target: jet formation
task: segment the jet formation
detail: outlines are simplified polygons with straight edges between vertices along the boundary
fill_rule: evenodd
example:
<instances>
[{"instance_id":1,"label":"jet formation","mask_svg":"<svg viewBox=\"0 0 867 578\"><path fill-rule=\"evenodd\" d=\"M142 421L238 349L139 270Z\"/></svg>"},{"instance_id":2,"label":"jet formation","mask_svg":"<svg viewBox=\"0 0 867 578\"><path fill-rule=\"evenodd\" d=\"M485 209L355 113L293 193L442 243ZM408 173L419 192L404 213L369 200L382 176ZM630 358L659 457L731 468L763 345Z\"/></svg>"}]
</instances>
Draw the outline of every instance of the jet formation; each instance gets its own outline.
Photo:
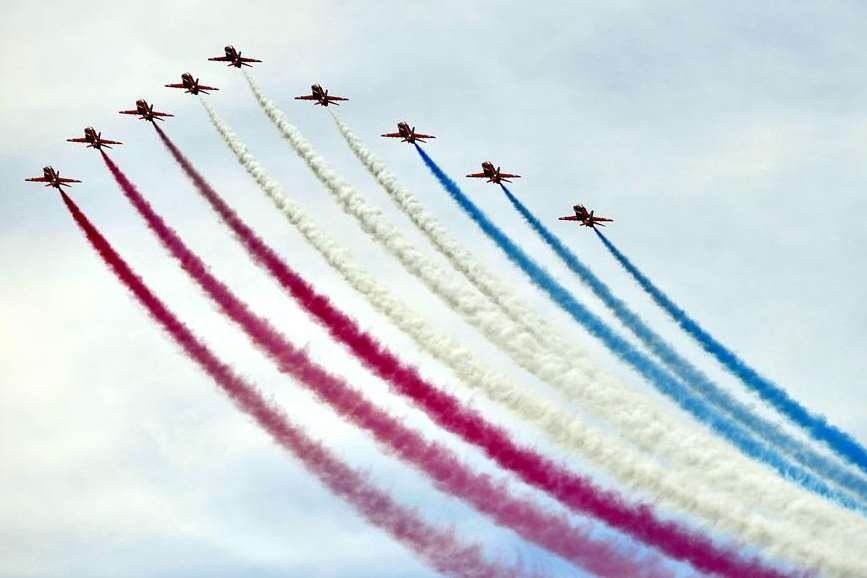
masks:
<instances>
[{"instance_id":1,"label":"jet formation","mask_svg":"<svg viewBox=\"0 0 867 578\"><path fill-rule=\"evenodd\" d=\"M511 182L511 179L521 178L520 175L502 172L500 167L486 160L481 166L483 172L467 174L467 178L483 178L489 183L499 184ZM581 226L591 227L604 226L604 222L613 222L613 219L595 216L594 211L589 211L582 205L573 205L574 215L560 217L559 220L576 222ZM144 99L138 99L134 110L121 110L119 114L134 115L149 122L162 121L173 114L153 110L155 106ZM240 68L262 62L258 59L246 57L231 45L226 45L224 49L224 55L208 58L209 61L224 62L230 67ZM319 84L312 84L310 94L294 97L297 100L313 101L314 105L328 106L332 104L336 106L342 101L349 101L346 97L329 95L328 91ZM102 138L101 134L92 127L85 127L83 137L68 138L68 142L86 144L88 148L103 149L122 144L121 142ZM397 138L406 143L424 143L436 136L417 132L415 128L404 121L397 124L397 132L381 134L387 138ZM43 176L24 179L31 182L39 182L62 191L62 187L81 182L79 180L60 177L60 173L50 166L45 166L43 170ZM166 84L165 87L181 89L190 94L206 94L219 88L201 84L199 80L187 72L182 74L180 83Z\"/></svg>"}]
</instances>

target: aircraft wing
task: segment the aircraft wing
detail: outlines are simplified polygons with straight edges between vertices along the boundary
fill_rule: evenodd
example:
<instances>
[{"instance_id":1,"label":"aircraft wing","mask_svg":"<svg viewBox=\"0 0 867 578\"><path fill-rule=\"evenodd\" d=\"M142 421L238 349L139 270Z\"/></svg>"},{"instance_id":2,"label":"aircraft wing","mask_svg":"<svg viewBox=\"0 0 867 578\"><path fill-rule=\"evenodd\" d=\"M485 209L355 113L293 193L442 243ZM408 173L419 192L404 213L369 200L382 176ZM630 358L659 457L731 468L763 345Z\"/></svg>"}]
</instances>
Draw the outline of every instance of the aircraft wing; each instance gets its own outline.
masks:
<instances>
[{"instance_id":1,"label":"aircraft wing","mask_svg":"<svg viewBox=\"0 0 867 578\"><path fill-rule=\"evenodd\" d=\"M487 176L483 171L482 173L477 173L465 175L468 177L477 178L487 178Z\"/></svg>"},{"instance_id":2,"label":"aircraft wing","mask_svg":"<svg viewBox=\"0 0 867 578\"><path fill-rule=\"evenodd\" d=\"M580 220L577 216L571 215L567 216L559 217L558 220L569 221L576 221Z\"/></svg>"},{"instance_id":3,"label":"aircraft wing","mask_svg":"<svg viewBox=\"0 0 867 578\"><path fill-rule=\"evenodd\" d=\"M380 136L385 137L395 138L399 138L402 136L399 132L397 133L389 133L383 134Z\"/></svg>"},{"instance_id":4,"label":"aircraft wing","mask_svg":"<svg viewBox=\"0 0 867 578\"><path fill-rule=\"evenodd\" d=\"M233 60L225 56L220 56L222 57L214 57L208 58L209 61L230 62Z\"/></svg>"},{"instance_id":5,"label":"aircraft wing","mask_svg":"<svg viewBox=\"0 0 867 578\"><path fill-rule=\"evenodd\" d=\"M137 115L142 114L137 110L128 110L126 111L119 111L120 114L126 114Z\"/></svg>"},{"instance_id":6,"label":"aircraft wing","mask_svg":"<svg viewBox=\"0 0 867 578\"><path fill-rule=\"evenodd\" d=\"M347 101L350 99L345 97L327 96L327 100L332 101Z\"/></svg>"},{"instance_id":7,"label":"aircraft wing","mask_svg":"<svg viewBox=\"0 0 867 578\"><path fill-rule=\"evenodd\" d=\"M263 61L260 60L251 58L244 57L240 57L240 59L239 60L243 63L250 62L254 62L258 63Z\"/></svg>"},{"instance_id":8,"label":"aircraft wing","mask_svg":"<svg viewBox=\"0 0 867 578\"><path fill-rule=\"evenodd\" d=\"M83 137L78 137L80 138L73 138L67 139L66 138L67 142L82 143L87 143L88 141L87 139ZM101 141L104 142L111 142L109 141Z\"/></svg>"},{"instance_id":9,"label":"aircraft wing","mask_svg":"<svg viewBox=\"0 0 867 578\"><path fill-rule=\"evenodd\" d=\"M51 180L44 177L35 177L31 178L27 178L25 179L26 181L35 182L43 182L47 183L52 181Z\"/></svg>"},{"instance_id":10,"label":"aircraft wing","mask_svg":"<svg viewBox=\"0 0 867 578\"><path fill-rule=\"evenodd\" d=\"M205 85L198 85L198 89L201 91L210 91L219 90L219 88L207 86Z\"/></svg>"},{"instance_id":11,"label":"aircraft wing","mask_svg":"<svg viewBox=\"0 0 867 578\"><path fill-rule=\"evenodd\" d=\"M60 183L79 183L83 181L67 178L59 178L56 180Z\"/></svg>"},{"instance_id":12,"label":"aircraft wing","mask_svg":"<svg viewBox=\"0 0 867 578\"><path fill-rule=\"evenodd\" d=\"M297 100L318 100L317 96L311 95L304 95L306 96L301 96L293 97Z\"/></svg>"},{"instance_id":13,"label":"aircraft wing","mask_svg":"<svg viewBox=\"0 0 867 578\"><path fill-rule=\"evenodd\" d=\"M173 83L175 84L170 84L164 85L165 87L176 88L186 88L184 84L180 83Z\"/></svg>"},{"instance_id":14,"label":"aircraft wing","mask_svg":"<svg viewBox=\"0 0 867 578\"><path fill-rule=\"evenodd\" d=\"M104 139L100 139L100 143L104 145L123 144L119 141L116 141Z\"/></svg>"},{"instance_id":15,"label":"aircraft wing","mask_svg":"<svg viewBox=\"0 0 867 578\"><path fill-rule=\"evenodd\" d=\"M431 139L436 138L435 136L431 135L416 133L414 135L416 139Z\"/></svg>"},{"instance_id":16,"label":"aircraft wing","mask_svg":"<svg viewBox=\"0 0 867 578\"><path fill-rule=\"evenodd\" d=\"M521 178L520 175L505 173L499 173L499 176L502 178Z\"/></svg>"},{"instance_id":17,"label":"aircraft wing","mask_svg":"<svg viewBox=\"0 0 867 578\"><path fill-rule=\"evenodd\" d=\"M173 117L174 115L169 113L159 112L154 111L153 113L152 113L154 117Z\"/></svg>"},{"instance_id":18,"label":"aircraft wing","mask_svg":"<svg viewBox=\"0 0 867 578\"><path fill-rule=\"evenodd\" d=\"M600 217L593 217L593 220L596 222L613 222L613 219Z\"/></svg>"}]
</instances>

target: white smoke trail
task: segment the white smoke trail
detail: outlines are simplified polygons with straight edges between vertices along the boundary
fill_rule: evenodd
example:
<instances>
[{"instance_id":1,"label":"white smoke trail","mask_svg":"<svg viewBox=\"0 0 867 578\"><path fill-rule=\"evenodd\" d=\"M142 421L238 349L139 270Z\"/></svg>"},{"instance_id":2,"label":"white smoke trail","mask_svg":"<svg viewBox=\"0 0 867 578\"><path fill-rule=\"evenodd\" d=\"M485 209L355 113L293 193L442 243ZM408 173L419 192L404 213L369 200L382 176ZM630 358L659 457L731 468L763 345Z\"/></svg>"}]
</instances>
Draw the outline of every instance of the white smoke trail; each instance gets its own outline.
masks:
<instances>
[{"instance_id":1,"label":"white smoke trail","mask_svg":"<svg viewBox=\"0 0 867 578\"><path fill-rule=\"evenodd\" d=\"M550 404L523 393L505 378L480 365L467 349L434 332L423 318L409 311L382 286L352 262L348 252L323 233L266 173L210 107L204 103L211 120L240 162L280 211L351 285L368 299L370 303L405 331L425 350L446 363L469 385L482 391L525 419L537 425L565 448L585 456L613 472L626 486L652 497L660 504L710 521L714 529L731 533L744 542L766 546L769 555L800 565L820 568L841 576L864 570L857 562L815 541L816 536L806 535L797 525L774 523L745 511L740 503L725 496L703 493L702 500L696 497L696 481L685 474L664 469L632 450L606 439Z\"/></svg>"},{"instance_id":2,"label":"white smoke trail","mask_svg":"<svg viewBox=\"0 0 867 578\"><path fill-rule=\"evenodd\" d=\"M272 180L207 103L203 102L212 122L242 165L253 177L264 193L307 240L344 278L376 308L410 336L421 348L448 365L468 385L483 392L524 419L538 426L565 449L584 456L609 471L626 486L673 510L692 515L709 522L711 529L732 534L743 542L766 547L767 554L800 566L816 567L838 576L849 576L867 570L864 565L806 528L786 520L774 521L758 516L738 499L712 490L699 490L701 482L688 472L664 468L621 443L585 426L549 403L524 393L506 378L482 366L469 350L434 331L423 317L410 310L377 281L354 263L349 252L320 230L298 205L287 197L280 186Z\"/></svg>"},{"instance_id":3,"label":"white smoke trail","mask_svg":"<svg viewBox=\"0 0 867 578\"><path fill-rule=\"evenodd\" d=\"M438 251L486 297L495 304L511 319L533 334L539 344L568 357L579 359L586 356L586 352L560 337L547 322L491 274L455 239L450 235L435 217L426 210L419 200L401 185L396 178L372 152L366 148L351 130L335 113L331 113L336 124L351 150L388 195L430 241Z\"/></svg>"},{"instance_id":4,"label":"white smoke trail","mask_svg":"<svg viewBox=\"0 0 867 578\"><path fill-rule=\"evenodd\" d=\"M373 154L336 113L331 112L331 116L350 149L366 169L403 213L408 217L455 269L463 274L477 289L514 321L532 333L541 345L547 344L551 352L565 355L567 359L580 359L587 354L584 350L565 340L545 320L529 307L480 263L453 237L449 234L436 217L427 211L419 199L403 186L381 161ZM845 486L840 486L845 492L850 489Z\"/></svg>"},{"instance_id":5,"label":"white smoke trail","mask_svg":"<svg viewBox=\"0 0 867 578\"><path fill-rule=\"evenodd\" d=\"M844 511L778 478L775 473L764 466L752 462L706 431L687 428L654 408L649 400L625 391L623 387L609 376L600 375L590 363L573 360L574 364L539 349L530 335L493 310L470 289L463 287L403 239L399 232L337 175L333 171L247 75L248 81L264 110L347 213L355 217L366 231L387 248L412 273L524 367L549 383L586 404L597 414L616 426L621 433L647 451L655 452L706 481L708 486L772 508L792 522L803 525L818 534L829 533L848 538L866 523L856 514Z\"/></svg>"},{"instance_id":6,"label":"white smoke trail","mask_svg":"<svg viewBox=\"0 0 867 578\"><path fill-rule=\"evenodd\" d=\"M576 399L580 399L646 451L660 453L667 459L684 467L691 467L713 477L711 487L727 489L737 496L748 491L761 493L764 505L775 504L788 515L802 517L805 523L826 517L832 525L848 517L860 527L866 522L856 514L843 511L818 497L784 483L773 471L744 457L714 436L693 427L689 435L683 425L657 409L650 399L628 392L610 376L604 375L586 359L565 360L537 346L532 336L480 299L471 287L450 275L405 240L398 230L336 174L245 71L247 81L263 110L346 213L355 218L363 229L397 258L404 267L527 370ZM737 464L740 474L736 477L728 475ZM744 486L749 481L756 487Z\"/></svg>"}]
</instances>

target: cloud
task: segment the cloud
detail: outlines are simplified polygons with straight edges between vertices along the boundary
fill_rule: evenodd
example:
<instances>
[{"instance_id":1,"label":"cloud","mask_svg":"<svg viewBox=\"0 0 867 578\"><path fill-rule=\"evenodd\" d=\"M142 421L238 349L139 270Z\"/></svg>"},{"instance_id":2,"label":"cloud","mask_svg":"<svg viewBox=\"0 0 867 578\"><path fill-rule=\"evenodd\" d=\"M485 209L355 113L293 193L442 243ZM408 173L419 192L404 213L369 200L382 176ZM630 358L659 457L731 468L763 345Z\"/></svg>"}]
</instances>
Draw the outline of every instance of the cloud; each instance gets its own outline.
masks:
<instances>
[{"instance_id":1,"label":"cloud","mask_svg":"<svg viewBox=\"0 0 867 578\"><path fill-rule=\"evenodd\" d=\"M764 7L742 2L719 7L665 3L640 8L631 3L437 3L253 2L220 2L22 3L5 11L0 27L0 48L6 57L0 107L0 171L7 185L0 197L0 320L0 459L15 466L0 475L3 503L0 575L92 576L105 566L115 575L254 573L261 575L417 576L424 572L407 554L347 514L229 407L156 330L90 254L52 192L21 181L49 163L85 181L72 192L122 252L218 350L276 395L348 459L386 481L401 468L280 379L183 278L135 219L93 153L63 141L90 124L124 143L115 154L139 186L244 298L277 316L314 355L337 361L350 378L429 433L436 432L331 344L261 276L199 201L144 123L115 114L142 96L177 116L165 128L239 210L295 266L393 347L446 384L450 375L387 325L285 227L224 149L194 99L161 87L187 70L222 89L212 100L272 174L397 292L426 308L443 328L530 388L540 386L456 319L340 213L260 113L235 70L205 61L229 42L263 61L254 74L320 151L415 240L423 242L359 166L326 115L288 99L317 81L352 100L340 112L396 173L479 259L508 279L518 279L508 263L465 220L427 174L409 147L373 138L403 119L439 137L431 145L444 169L461 174L489 158L524 176L516 192L535 214L552 219L578 200L618 219L610 232L621 247L714 333L804 402L867 442L861 391L867 322L862 306L867 244L863 118L865 47L860 6ZM557 232L658 330L712 373L716 370L641 295L593 239L558 226ZM571 279L494 190L468 184L467 191L564 283ZM509 538L455 508L442 517L485 538L494 552L516 548ZM401 498L442 509L443 499L410 475L400 483ZM521 280L514 289L566 332L576 331ZM310 522L302 531L289 528L293 518Z\"/></svg>"}]
</instances>

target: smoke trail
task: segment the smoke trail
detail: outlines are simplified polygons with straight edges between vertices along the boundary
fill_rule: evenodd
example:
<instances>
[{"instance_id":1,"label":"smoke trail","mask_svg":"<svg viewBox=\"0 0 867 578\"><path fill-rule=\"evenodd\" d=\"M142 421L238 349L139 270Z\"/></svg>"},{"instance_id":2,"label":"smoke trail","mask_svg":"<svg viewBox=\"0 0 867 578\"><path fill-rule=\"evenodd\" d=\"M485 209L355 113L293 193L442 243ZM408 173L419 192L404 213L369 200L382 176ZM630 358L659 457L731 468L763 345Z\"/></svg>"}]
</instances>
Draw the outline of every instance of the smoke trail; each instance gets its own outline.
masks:
<instances>
[{"instance_id":1,"label":"smoke trail","mask_svg":"<svg viewBox=\"0 0 867 578\"><path fill-rule=\"evenodd\" d=\"M450 195L465 212L506 255L517 266L562 309L593 335L602 341L609 350L701 422L706 424L745 454L774 468L783 476L820 495L827 497L848 508L854 509L858 507L848 496L831 488L811 474L793 465L755 439L739 427L723 419L667 372L645 356L578 301L487 218L481 211L433 161L419 145L414 144L424 162Z\"/></svg>"},{"instance_id":2,"label":"smoke trail","mask_svg":"<svg viewBox=\"0 0 867 578\"><path fill-rule=\"evenodd\" d=\"M468 252L445 229L431 213L427 211L416 197L399 183L396 178L374 154L367 148L342 119L332 112L332 116L341 134L354 154L394 202L432 243L436 249L484 295L494 303L511 319L532 333L538 342L549 345L551 350L576 358L585 357L585 352L562 339L537 313L527 306Z\"/></svg>"},{"instance_id":3,"label":"smoke trail","mask_svg":"<svg viewBox=\"0 0 867 578\"><path fill-rule=\"evenodd\" d=\"M290 422L287 416L267 402L256 388L241 378L227 365L218 359L164 304L143 282L66 194L61 192L66 207L93 247L122 284L133 294L150 315L172 338L215 382L240 410L251 417L282 447L297 457L308 471L318 478L329 490L349 503L370 523L384 530L411 550L428 565L445 574L469 578L484 576L492 578L510 578L521 575L517 570L483 560L480 546L464 544L449 530L437 529L415 515L411 509L401 506L364 479L362 475L341 462L326 449Z\"/></svg>"},{"instance_id":4,"label":"smoke trail","mask_svg":"<svg viewBox=\"0 0 867 578\"><path fill-rule=\"evenodd\" d=\"M606 385L614 383L610 376L588 374L584 381L569 372L577 369L592 372L592 368L559 364L559 370L553 367L559 361L553 357L531 360L520 349L510 347L514 359L526 361L540 377L592 405L610 422L616 424L621 434L626 435L648 451L663 451L665 456L684 468L694 469L694 474L713 477L713 487L725 488L735 495L750 498L762 493L761 504L773 503L788 516L799 516L800 522L811 526L811 532L820 532L825 525L816 523L819 516L825 516L826 523L839 524L845 517L860 526L864 520L857 515L853 518L829 504L811 500L809 508L814 510L813 515L800 508L808 502L794 497L797 493L783 500L781 492L788 493L793 489L780 479L770 475L755 462L743 459L713 438L687 436L683 424L672 422L670 418L649 408L646 399ZM484 224L485 232L510 249L509 258L522 258L518 261L539 276L537 280L550 279L545 289L552 289L557 297L570 307L569 312L576 314L586 311L564 290L536 265L472 204L456 185L418 146L419 153L446 189L479 224ZM613 340L625 346L620 351L636 362L636 369L648 372L664 385L683 389L678 383L615 334ZM783 466L784 477L791 480L794 475L800 476L795 481L802 485L815 485L816 481L799 470L796 474ZM763 480L761 484L741 484L746 481L743 475L729 476L725 472L732 472L734 467L741 472L751 471ZM611 331L596 316L582 320L591 322L594 329L611 338ZM694 410L700 407L687 392L687 398ZM710 443L720 452L711 458ZM762 448L756 448L754 443L743 445L763 453ZM746 443L753 440L743 438L740 431L737 437ZM791 499L800 502L797 507Z\"/></svg>"},{"instance_id":5,"label":"smoke trail","mask_svg":"<svg viewBox=\"0 0 867 578\"><path fill-rule=\"evenodd\" d=\"M575 565L605 576L619 576L626 573L653 578L660 578L667 574L662 558L656 556L640 560L635 549L629 552L603 540L591 539L592 526L586 523L576 528L571 526L565 516L552 514L512 496L504 483L485 475L475 474L444 446L426 440L374 405L342 380L310 361L304 352L298 350L266 320L257 316L220 281L210 274L205 264L160 217L108 157L103 153L110 170L127 197L170 253L224 313L239 325L255 344L273 360L280 369L302 382L343 417L368 430L383 445L400 458L412 464L432 478L439 488L463 499L504 526L514 529L519 535L561 556ZM409 370L393 357L389 366L382 361L376 369L398 383L401 375L407 382ZM509 439L494 427L486 427L476 419L477 436L489 435L500 441ZM782 576L773 570L764 575L760 562L745 566L757 576ZM683 540L688 550L698 539L685 533ZM369 339L364 345L372 356L379 345ZM329 305L325 299L314 294L317 308ZM726 564L726 559L714 550L711 555L722 559L719 564ZM740 565L729 576L739 576ZM540 461L536 467L545 467L550 464ZM641 523L648 517L642 508ZM307 293L313 291L304 283ZM416 383L422 380L415 374Z\"/></svg>"},{"instance_id":6,"label":"smoke trail","mask_svg":"<svg viewBox=\"0 0 867 578\"><path fill-rule=\"evenodd\" d=\"M658 465L617 440L606 439L550 404L527 395L500 376L481 366L467 349L432 331L423 318L412 313L384 287L352 261L350 253L321 230L266 172L204 99L202 104L215 128L244 167L279 211L331 265L361 294L411 336L423 348L450 365L469 385L480 388L493 399L540 426L567 449L580 453L620 476L621 483L653 496L656 501L683 512L697 515L751 543L765 545L772 557L785 559L798 566L816 567L829 574L843 577L866 572L862 562L851 557L851 549L838 545L854 538L848 535L842 540L838 512L828 512L824 503L819 503L819 512L783 486L773 488L776 478L763 472L759 475L740 467L738 475L732 475L733 468L722 464L715 444L679 433L685 447L671 450L676 454L698 446L703 450L690 456L695 466L678 470ZM575 383L566 379L575 376L562 367L524 355L521 359L534 371L565 388L575 388ZM632 395L608 400L590 390L590 399L606 410L617 410L616 416L623 418L639 417L638 413L624 412L620 408L636 408L643 401ZM666 426L661 416L651 413L646 422L620 419L627 431L638 431L653 440L660 438ZM755 515L758 504L783 512L785 523ZM490 323L479 322L491 339L502 320L495 319ZM728 494L717 494L706 488L725 488L735 482ZM755 504L750 504L752 496L760 496ZM527 353L519 347L511 353ZM826 536L831 545L822 541ZM638 439L649 447L644 438Z\"/></svg>"},{"instance_id":7,"label":"smoke trail","mask_svg":"<svg viewBox=\"0 0 867 578\"><path fill-rule=\"evenodd\" d=\"M452 265L463 274L487 297L514 321L520 323L537 337L550 343L553 351L564 352L573 359L583 357L584 352L559 339L547 323L526 306L451 236L432 214L427 211L416 197L399 183L397 179L337 114L331 111L331 116L350 149L394 202ZM566 437L562 434L569 429L571 419L550 404L535 398L529 398L516 390L509 384L498 383L499 388L493 392L483 386L488 395L500 401L505 400L509 407L523 418L532 421L562 446ZM809 465L828 469L836 481L849 484L862 490L867 486L862 480L805 447L776 429L772 424L765 424L765 428L771 428L767 436ZM594 275L575 259L580 270L585 271L594 290L601 288L604 294L623 306ZM506 189L506 193L514 202L516 207L532 225L538 220ZM478 369L466 375L459 374L466 383L484 370ZM586 453L586 447L566 444L568 449ZM719 392L728 407L734 402L723 392ZM747 413L747 419L752 422L753 416ZM699 373L702 382L707 379ZM739 407L738 411L750 411ZM698 371L690 366L690 371ZM433 354L442 360L442 356Z\"/></svg>"},{"instance_id":8,"label":"smoke trail","mask_svg":"<svg viewBox=\"0 0 867 578\"><path fill-rule=\"evenodd\" d=\"M244 71L247 81L262 109L282 135L339 204L344 211L356 218L363 229L378 240L407 267L412 267L412 273L428 282L432 282L444 288L438 294L452 307L473 314L489 309L486 303L475 298L472 287L447 273L405 240L393 226L382 218L378 210L370 206L341 178L331 168L306 140L297 128L287 121L284 115L262 91L249 74ZM537 345L531 335L522 333L523 347L538 349ZM504 317L504 328L511 328L514 324Z\"/></svg>"},{"instance_id":9,"label":"smoke trail","mask_svg":"<svg viewBox=\"0 0 867 578\"><path fill-rule=\"evenodd\" d=\"M864 523L862 517L850 523L848 515L827 504L807 499L782 480L770 476L759 464L740 459L725 446L717 443L708 436L701 436L691 445L682 424L676 424L652 411L647 412L647 400L640 400L637 408L622 404L626 396L607 387L589 391L611 378L594 375L594 368L578 359L550 375L556 363L562 367L562 359L557 360L542 350L532 336L474 294L472 288L453 279L405 240L400 233L333 171L257 85L250 74L245 71L246 80L262 109L345 212L356 218L362 228L392 253L408 271L415 275L450 306L524 367L546 381L571 392L577 389L583 400L611 404L605 407L594 405L594 409L618 427L618 431L651 451L663 451L672 462L705 478L714 478L713 487L719 487L742 499L746 496L761 504L773 504L793 520L797 519L817 535L833 529L838 530L849 537L855 527ZM745 447L771 460L792 481L805 488L811 487L829 494L832 499L852 505L851 499L828 487L810 474L787 463L775 453L770 453L741 430L732 432ZM714 425L729 429L729 424L714 419ZM718 450L714 460L707 449L712 445ZM678 387L683 388L662 370L653 366ZM731 476L735 462L742 474ZM562 380L564 372L568 375L566 388ZM575 371L579 366L581 375L576 380ZM641 423L636 429L623 426ZM763 482L755 487L759 477ZM750 470L753 476L743 475ZM664 422L670 427L660 427Z\"/></svg>"},{"instance_id":10,"label":"smoke trail","mask_svg":"<svg viewBox=\"0 0 867 578\"><path fill-rule=\"evenodd\" d=\"M549 370L553 368L554 359L547 358L540 368L538 355L544 355L530 335L516 327L505 317L492 310L468 288L458 283L403 239L397 230L383 219L380 213L371 207L344 181L338 177L299 132L272 103L253 80L250 74L245 72L248 83L262 109L347 213L355 217L365 231L381 243L411 272L425 282L427 286L463 315L472 317L474 325L479 328L482 321L497 320L485 326L485 333L502 347L508 347L514 358L527 362L527 354L534 358L529 371ZM694 467L699 461L706 462L705 468L714 465L719 468L719 461L706 460L706 453L698 449L707 446L706 439L690 448L682 436L672 434L682 428L672 424L673 428L665 431L672 443L680 446L679 450L668 455L683 466ZM783 498L780 492L767 492L765 498L777 502L780 508L791 515L795 502ZM802 471L796 470L788 477L797 476L799 483L816 486L827 491L823 483ZM730 469L724 468L718 472L722 478L716 481L724 486L739 485L743 479L729 476ZM654 446L660 441L659 436L644 436L637 440ZM654 429L658 422L658 418L643 424L641 430ZM804 523L816 525L816 516L804 515ZM594 379L593 370L584 364L586 379ZM749 438L747 446L760 452L765 449L758 446ZM757 487L747 492L735 491L736 495L756 495ZM618 410L614 417L621 419L628 417ZM786 472L789 466L778 461L777 465ZM763 489L770 488L771 481L766 477ZM826 515L838 518L833 507ZM575 366L565 366L561 371L570 372ZM841 501L851 501L845 496L840 496ZM739 467L749 467L745 461ZM823 508L817 504L812 504L816 508ZM621 428L621 433L628 431Z\"/></svg>"},{"instance_id":11,"label":"smoke trail","mask_svg":"<svg viewBox=\"0 0 867 578\"><path fill-rule=\"evenodd\" d=\"M657 287L622 253L597 229L597 234L606 247L627 272L631 274L649 296L676 321L681 327L686 332L750 389L809 434L813 438L823 442L838 455L867 473L867 450L848 434L827 421L825 417L813 414L794 399L784 390L774 383L761 375L713 337Z\"/></svg>"},{"instance_id":12,"label":"smoke trail","mask_svg":"<svg viewBox=\"0 0 867 578\"><path fill-rule=\"evenodd\" d=\"M455 398L439 390L419 376L413 367L405 365L371 336L360 329L354 320L334 307L327 298L319 294L252 231L192 166L160 128L156 127L159 136L200 192L229 227L254 260L274 277L308 313L325 326L333 337L342 343L375 374L391 383L392 387L421 407L443 427L482 449L499 464L517 474L525 481L551 494L575 509L600 517L611 525L624 530L672 555L681 555L700 570L740 576L745 574L760 575L763 571L757 563L746 567L730 564L728 559L738 556L735 552L711 553L715 548L711 542L696 534L690 534L672 524L663 524L652 514L648 505L632 506L621 497L594 486L590 480L580 477L532 451L517 446L504 431L490 424L479 414L462 406ZM679 540L680 546L670 545Z\"/></svg>"},{"instance_id":13,"label":"smoke trail","mask_svg":"<svg viewBox=\"0 0 867 578\"><path fill-rule=\"evenodd\" d=\"M574 253L570 250L517 199L505 185L501 184L502 189L511 203L529 225L561 259L593 292L638 339L681 379L712 404L743 424L762 438L789 454L809 468L856 493L863 500L867 495L867 481L835 463L779 429L775 424L759 416L719 387L688 361L682 357L622 301L613 294L607 285L583 264ZM597 231L607 245L607 240Z\"/></svg>"},{"instance_id":14,"label":"smoke trail","mask_svg":"<svg viewBox=\"0 0 867 578\"><path fill-rule=\"evenodd\" d=\"M867 495L867 482L800 443L729 396L699 371L675 352L621 301L612 295L608 288L554 237L504 186L505 193L523 216L544 239L639 338L672 369L692 386L698 387L712 402L803 463L840 484L849 487L863 498ZM443 255L487 297L497 304L509 317L551 344L554 351L566 352L570 356L584 355L557 338L557 334L541 319L525 306L451 237L433 215L427 212L418 200L399 184L397 180L336 114L331 113L338 128L351 150L391 198Z\"/></svg>"}]
</instances>

